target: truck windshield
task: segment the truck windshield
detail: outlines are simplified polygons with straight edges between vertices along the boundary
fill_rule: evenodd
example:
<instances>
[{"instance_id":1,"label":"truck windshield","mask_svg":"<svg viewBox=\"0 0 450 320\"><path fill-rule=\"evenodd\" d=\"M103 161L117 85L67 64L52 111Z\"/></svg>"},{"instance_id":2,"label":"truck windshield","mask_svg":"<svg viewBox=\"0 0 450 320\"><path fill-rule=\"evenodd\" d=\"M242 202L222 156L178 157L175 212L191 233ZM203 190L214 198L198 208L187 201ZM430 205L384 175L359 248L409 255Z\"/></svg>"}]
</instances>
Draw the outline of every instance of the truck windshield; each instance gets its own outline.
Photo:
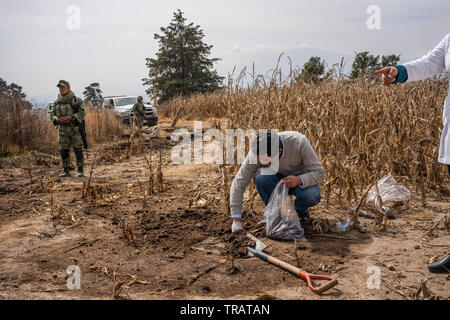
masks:
<instances>
[{"instance_id":1,"label":"truck windshield","mask_svg":"<svg viewBox=\"0 0 450 320\"><path fill-rule=\"evenodd\" d=\"M121 106L130 105L134 105L137 101L137 97L127 97L123 98L116 98L115 101L115 105L120 107Z\"/></svg>"}]
</instances>

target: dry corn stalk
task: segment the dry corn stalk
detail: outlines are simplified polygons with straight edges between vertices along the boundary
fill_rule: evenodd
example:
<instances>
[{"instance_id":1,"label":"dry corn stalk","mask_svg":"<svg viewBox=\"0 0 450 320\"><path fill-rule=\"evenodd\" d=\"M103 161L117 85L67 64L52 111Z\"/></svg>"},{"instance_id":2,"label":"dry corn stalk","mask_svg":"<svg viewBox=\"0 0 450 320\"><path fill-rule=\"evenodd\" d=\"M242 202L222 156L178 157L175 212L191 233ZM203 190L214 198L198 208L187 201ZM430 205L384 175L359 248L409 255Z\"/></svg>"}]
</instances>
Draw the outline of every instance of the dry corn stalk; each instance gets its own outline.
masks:
<instances>
[{"instance_id":1,"label":"dry corn stalk","mask_svg":"<svg viewBox=\"0 0 450 320\"><path fill-rule=\"evenodd\" d=\"M143 201L143 212L147 212L148 208L147 210L147 191L144 192Z\"/></svg>"},{"instance_id":2,"label":"dry corn stalk","mask_svg":"<svg viewBox=\"0 0 450 320\"><path fill-rule=\"evenodd\" d=\"M30 183L29 181L30 190L33 183L32 174L31 175L32 166L31 162L30 155L27 155L28 167L28 169L27 167Z\"/></svg>"},{"instance_id":3,"label":"dry corn stalk","mask_svg":"<svg viewBox=\"0 0 450 320\"><path fill-rule=\"evenodd\" d=\"M226 166L222 165L219 166L221 172L222 178L222 182L220 186L220 188L222 196L221 200L222 210L226 216L230 216L231 212L230 211L229 200L230 202L230 180L231 168L227 168Z\"/></svg>"},{"instance_id":4,"label":"dry corn stalk","mask_svg":"<svg viewBox=\"0 0 450 320\"><path fill-rule=\"evenodd\" d=\"M125 287L125 281L120 280L115 271L114 270L113 277L114 284L113 291L113 298L120 298L120 295L122 291Z\"/></svg>"},{"instance_id":5,"label":"dry corn stalk","mask_svg":"<svg viewBox=\"0 0 450 320\"><path fill-rule=\"evenodd\" d=\"M241 78L230 78L226 89L208 94L193 95L189 97L178 97L171 103L175 106L184 105L184 114L197 119L226 118L227 128L255 129L266 128L281 128L300 132L308 138L321 161L328 178L324 191L328 203L334 200L349 210L351 204L360 199L364 187L372 181L372 174L377 173L381 176L389 172L396 176L406 177L406 183L419 188L423 204L426 205L426 194L428 190L442 187L442 183L446 178L445 168L436 163L442 124L442 104L447 93L448 82L434 79L403 85L392 89L368 82L362 79L355 81L323 81L317 85L295 80L291 73L288 78L279 80L280 72L274 72L272 79L261 76L254 77L247 89L243 89Z\"/></svg>"},{"instance_id":6,"label":"dry corn stalk","mask_svg":"<svg viewBox=\"0 0 450 320\"><path fill-rule=\"evenodd\" d=\"M374 210L371 210L375 213L375 217L376 227L379 229L384 229L387 227L387 223L388 217L387 219L387 214L383 209L383 202L380 193L379 194L378 182L379 178L375 183L375 187L376 197L375 206Z\"/></svg>"},{"instance_id":7,"label":"dry corn stalk","mask_svg":"<svg viewBox=\"0 0 450 320\"><path fill-rule=\"evenodd\" d=\"M138 177L136 177L139 187L140 187L140 191L142 192L143 190L142 185Z\"/></svg>"},{"instance_id":8,"label":"dry corn stalk","mask_svg":"<svg viewBox=\"0 0 450 320\"><path fill-rule=\"evenodd\" d=\"M121 220L121 225L123 233L123 235L125 239L128 243L129 244L137 248L136 239L132 231L132 230L131 226L128 225L124 219Z\"/></svg>"},{"instance_id":9,"label":"dry corn stalk","mask_svg":"<svg viewBox=\"0 0 450 320\"><path fill-rule=\"evenodd\" d=\"M92 188L91 183L93 171L96 161L97 158L99 154L100 150L98 150L95 154L90 167L90 172L88 182L83 181L82 196L83 199L89 196L90 194L95 200L96 196L96 191Z\"/></svg>"},{"instance_id":10,"label":"dry corn stalk","mask_svg":"<svg viewBox=\"0 0 450 320\"><path fill-rule=\"evenodd\" d=\"M144 158L147 163L149 172L148 184L147 189L147 194L150 195L154 194L154 181L152 165L152 158L150 153L150 161L144 154Z\"/></svg>"},{"instance_id":11,"label":"dry corn stalk","mask_svg":"<svg viewBox=\"0 0 450 320\"><path fill-rule=\"evenodd\" d=\"M159 191L162 192L164 191L163 179L162 164L162 152L160 149L159 154L159 159L157 171L157 180L159 187Z\"/></svg>"}]
</instances>

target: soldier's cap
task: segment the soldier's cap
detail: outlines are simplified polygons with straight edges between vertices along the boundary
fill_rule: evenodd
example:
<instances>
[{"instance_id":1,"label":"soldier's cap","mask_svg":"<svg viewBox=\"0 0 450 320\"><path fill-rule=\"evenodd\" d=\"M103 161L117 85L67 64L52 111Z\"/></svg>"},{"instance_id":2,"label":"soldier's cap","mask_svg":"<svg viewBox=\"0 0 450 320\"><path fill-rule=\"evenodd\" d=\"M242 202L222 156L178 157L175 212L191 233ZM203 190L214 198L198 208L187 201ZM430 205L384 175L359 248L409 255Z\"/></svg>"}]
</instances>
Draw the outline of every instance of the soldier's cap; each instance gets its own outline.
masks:
<instances>
[{"instance_id":1,"label":"soldier's cap","mask_svg":"<svg viewBox=\"0 0 450 320\"><path fill-rule=\"evenodd\" d=\"M143 99L143 97L142 96L138 96L137 101L142 101Z\"/></svg>"},{"instance_id":2,"label":"soldier's cap","mask_svg":"<svg viewBox=\"0 0 450 320\"><path fill-rule=\"evenodd\" d=\"M58 85L57 83L57 87L61 87L70 86L69 82L64 80L59 80Z\"/></svg>"}]
</instances>

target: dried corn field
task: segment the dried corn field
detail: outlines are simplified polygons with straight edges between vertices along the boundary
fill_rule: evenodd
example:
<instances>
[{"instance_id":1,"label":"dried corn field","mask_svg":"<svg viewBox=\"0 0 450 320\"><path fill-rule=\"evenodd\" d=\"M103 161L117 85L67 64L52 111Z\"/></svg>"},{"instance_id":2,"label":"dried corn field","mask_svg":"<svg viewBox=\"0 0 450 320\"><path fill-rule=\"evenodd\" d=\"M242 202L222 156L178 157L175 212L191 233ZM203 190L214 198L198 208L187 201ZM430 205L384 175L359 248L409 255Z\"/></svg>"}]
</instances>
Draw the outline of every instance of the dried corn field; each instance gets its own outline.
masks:
<instances>
[{"instance_id":1,"label":"dried corn field","mask_svg":"<svg viewBox=\"0 0 450 320\"><path fill-rule=\"evenodd\" d=\"M292 130L302 132L311 142L322 163L327 174L327 179L324 185L324 196L328 199L335 196L342 206L346 207L355 202L365 187L371 183L378 177L390 172L402 182L408 184L422 194L424 204L428 190L440 190L446 177L445 167L437 163L440 136L442 125L442 107L447 91L448 81L434 79L412 84L385 87L362 80L354 82L340 81L325 81L317 85L302 82L286 81L276 84L273 80L268 84L261 81L246 89L234 84L229 84L228 89L210 94L175 99L167 108L175 112L181 105L185 116L190 119L227 118L227 128Z\"/></svg>"}]
</instances>

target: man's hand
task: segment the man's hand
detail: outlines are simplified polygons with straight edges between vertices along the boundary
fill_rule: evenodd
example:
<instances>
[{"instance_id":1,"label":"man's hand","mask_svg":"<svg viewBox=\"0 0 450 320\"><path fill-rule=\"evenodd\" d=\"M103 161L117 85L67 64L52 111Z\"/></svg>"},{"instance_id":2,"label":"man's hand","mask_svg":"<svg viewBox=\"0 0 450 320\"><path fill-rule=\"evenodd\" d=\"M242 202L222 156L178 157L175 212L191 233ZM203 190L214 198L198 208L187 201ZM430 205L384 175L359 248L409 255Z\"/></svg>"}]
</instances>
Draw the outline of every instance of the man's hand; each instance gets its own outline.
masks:
<instances>
[{"instance_id":1,"label":"man's hand","mask_svg":"<svg viewBox=\"0 0 450 320\"><path fill-rule=\"evenodd\" d=\"M231 229L232 233L242 230L243 230L242 221L241 219L233 219L232 227Z\"/></svg>"},{"instance_id":2,"label":"man's hand","mask_svg":"<svg viewBox=\"0 0 450 320\"><path fill-rule=\"evenodd\" d=\"M392 84L395 81L398 74L398 69L395 67L386 67L376 71L375 74L379 75L380 73L382 76L382 81L383 85L388 86Z\"/></svg>"},{"instance_id":3,"label":"man's hand","mask_svg":"<svg viewBox=\"0 0 450 320\"><path fill-rule=\"evenodd\" d=\"M302 185L303 183L300 177L296 176L287 176L281 180L282 184L283 182L287 188L294 188L299 185Z\"/></svg>"}]
</instances>

